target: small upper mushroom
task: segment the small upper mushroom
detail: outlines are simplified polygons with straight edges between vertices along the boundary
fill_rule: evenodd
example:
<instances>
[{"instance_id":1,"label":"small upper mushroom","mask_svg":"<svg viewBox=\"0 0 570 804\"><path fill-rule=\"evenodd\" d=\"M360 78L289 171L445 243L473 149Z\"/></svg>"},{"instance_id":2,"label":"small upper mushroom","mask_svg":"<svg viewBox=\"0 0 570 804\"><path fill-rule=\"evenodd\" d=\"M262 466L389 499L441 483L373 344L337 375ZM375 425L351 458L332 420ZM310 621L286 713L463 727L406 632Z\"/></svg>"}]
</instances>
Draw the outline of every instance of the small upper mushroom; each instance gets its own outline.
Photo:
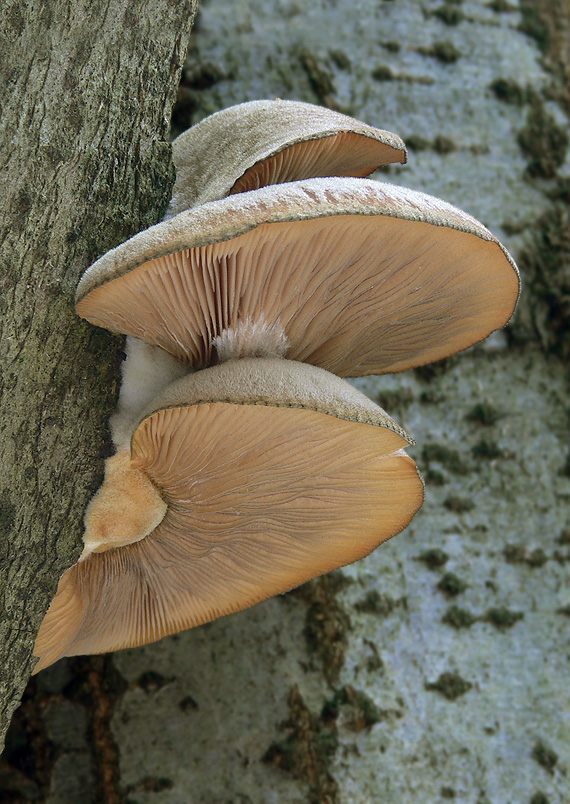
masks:
<instances>
[{"instance_id":1,"label":"small upper mushroom","mask_svg":"<svg viewBox=\"0 0 570 804\"><path fill-rule=\"evenodd\" d=\"M406 151L404 143L396 134L376 128L329 109L302 102L275 99L246 102L215 113L180 135L173 143L173 160L177 171L172 200L165 217L169 218L190 207L263 186L314 177L335 176L367 176L381 166L395 162L406 163Z\"/></svg>"},{"instance_id":2,"label":"small upper mushroom","mask_svg":"<svg viewBox=\"0 0 570 804\"><path fill-rule=\"evenodd\" d=\"M246 607L332 569L361 558L407 525L423 501L423 485L414 463L402 449L412 440L382 409L344 381L319 368L276 358L249 358L227 362L175 381L153 403L127 443L107 462L105 482L86 510L85 548L80 562L65 573L36 640L35 654L40 657L35 673L65 655L102 652L143 644Z\"/></svg>"},{"instance_id":3,"label":"small upper mushroom","mask_svg":"<svg viewBox=\"0 0 570 804\"><path fill-rule=\"evenodd\" d=\"M477 220L443 201L415 191L365 179L328 177L275 185L229 197L188 210L137 235L100 258L84 275L77 290L77 312L94 324L150 342L199 369L216 361L215 344L223 330L233 330L246 320L282 330L288 342L287 358L315 364L344 377L400 371L443 358L473 345L509 322L519 294L519 276L512 258L495 237Z\"/></svg>"}]
</instances>

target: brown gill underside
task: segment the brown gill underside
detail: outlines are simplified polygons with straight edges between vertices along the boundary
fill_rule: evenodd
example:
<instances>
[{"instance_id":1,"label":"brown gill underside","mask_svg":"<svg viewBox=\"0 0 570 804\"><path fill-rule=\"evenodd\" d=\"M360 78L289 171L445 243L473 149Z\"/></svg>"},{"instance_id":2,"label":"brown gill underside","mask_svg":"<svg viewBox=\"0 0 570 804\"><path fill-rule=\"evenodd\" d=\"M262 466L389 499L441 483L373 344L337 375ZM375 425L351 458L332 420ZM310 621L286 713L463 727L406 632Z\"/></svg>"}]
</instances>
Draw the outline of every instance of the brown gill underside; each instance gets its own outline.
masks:
<instances>
[{"instance_id":1,"label":"brown gill underside","mask_svg":"<svg viewBox=\"0 0 570 804\"><path fill-rule=\"evenodd\" d=\"M407 525L423 501L423 486L414 463L401 449L406 443L400 435L384 427L346 421L310 410L215 403L163 410L145 420L135 433L132 446L133 466L145 470L168 502L167 515L151 535L131 545L91 556L65 573L37 638L36 652L41 658L36 671L65 655L96 653L144 644L247 607L316 576L362 557Z\"/></svg>"},{"instance_id":2,"label":"brown gill underside","mask_svg":"<svg viewBox=\"0 0 570 804\"><path fill-rule=\"evenodd\" d=\"M285 148L269 158L261 160L250 168L236 181L231 190L231 194L258 189L259 187L309 178L343 176L366 177L380 167L389 163L405 161L405 153L370 137L355 132L342 132L332 135L297 143Z\"/></svg>"},{"instance_id":3,"label":"brown gill underside","mask_svg":"<svg viewBox=\"0 0 570 804\"><path fill-rule=\"evenodd\" d=\"M479 341L508 322L518 295L518 276L496 242L468 233L427 223L380 216L340 215L305 221L264 224L232 240L185 250L151 261L93 290L78 305L79 314L101 327L136 336L202 368L215 362L213 339L247 318L281 326L289 343L288 358L317 365L344 377L400 371L446 357Z\"/></svg>"}]
</instances>

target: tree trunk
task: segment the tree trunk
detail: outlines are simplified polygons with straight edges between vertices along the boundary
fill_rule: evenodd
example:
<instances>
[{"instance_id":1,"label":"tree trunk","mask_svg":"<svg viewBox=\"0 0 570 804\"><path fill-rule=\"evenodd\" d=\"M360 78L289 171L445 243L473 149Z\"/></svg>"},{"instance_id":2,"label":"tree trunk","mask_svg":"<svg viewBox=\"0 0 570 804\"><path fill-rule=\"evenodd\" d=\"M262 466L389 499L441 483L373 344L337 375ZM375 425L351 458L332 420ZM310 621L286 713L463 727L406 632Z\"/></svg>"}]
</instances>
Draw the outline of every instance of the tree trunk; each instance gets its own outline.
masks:
<instances>
[{"instance_id":1,"label":"tree trunk","mask_svg":"<svg viewBox=\"0 0 570 804\"><path fill-rule=\"evenodd\" d=\"M0 741L33 666L32 649L37 630L62 572L78 558L84 506L100 480L107 435L106 420L116 395L119 341L79 320L74 311L74 290L79 276L98 255L158 220L169 199L173 175L168 142L169 122L197 0L49 0L32 0L28 3L2 2L1 81L2 92L1 139L3 215L0 224L1 259L0 424L3 436L0 457L0 610Z\"/></svg>"}]
</instances>

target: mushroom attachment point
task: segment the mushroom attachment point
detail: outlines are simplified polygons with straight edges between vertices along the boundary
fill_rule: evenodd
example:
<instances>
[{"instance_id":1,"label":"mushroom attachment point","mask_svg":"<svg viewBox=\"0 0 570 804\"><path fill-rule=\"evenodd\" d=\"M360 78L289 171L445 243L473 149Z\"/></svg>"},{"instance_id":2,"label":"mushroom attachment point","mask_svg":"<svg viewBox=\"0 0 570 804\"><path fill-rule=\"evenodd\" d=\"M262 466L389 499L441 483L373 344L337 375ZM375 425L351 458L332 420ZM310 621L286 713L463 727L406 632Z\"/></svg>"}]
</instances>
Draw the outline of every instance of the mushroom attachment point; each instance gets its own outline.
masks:
<instances>
[{"instance_id":1,"label":"mushroom attachment point","mask_svg":"<svg viewBox=\"0 0 570 804\"><path fill-rule=\"evenodd\" d=\"M179 136L173 143L173 159L176 169L176 180L166 218L172 217L185 209L222 198L230 194L253 190L263 186L316 177L337 176L365 177L380 167L392 163L406 163L407 153L403 142L396 134L370 126L353 118L329 109L307 103L277 99L246 102L220 111L206 118Z\"/></svg>"},{"instance_id":2,"label":"mushroom attachment point","mask_svg":"<svg viewBox=\"0 0 570 804\"><path fill-rule=\"evenodd\" d=\"M104 255L84 275L77 289L77 312L91 322L112 331L128 334L159 347L197 369L217 362L216 345L223 331L235 331L246 321L282 331L288 359L314 364L344 377L396 372L438 360L469 347L505 325L513 313L519 295L519 277L514 261L495 237L479 221L439 199L407 189L365 179L349 178L316 179L266 187L235 195L184 212L141 233Z\"/></svg>"},{"instance_id":3,"label":"mushroom attachment point","mask_svg":"<svg viewBox=\"0 0 570 804\"><path fill-rule=\"evenodd\" d=\"M84 549L79 561L83 561L92 553L101 552L134 543L145 537L158 526L166 514L167 506L156 487L145 472L133 466L128 448L124 448L107 460L105 466L105 478L103 484L88 505L85 515Z\"/></svg>"},{"instance_id":4,"label":"mushroom attachment point","mask_svg":"<svg viewBox=\"0 0 570 804\"><path fill-rule=\"evenodd\" d=\"M98 529L92 523L100 506L111 512L110 520L121 533L116 542L111 527L103 540L87 533L84 558L65 573L36 639L37 672L62 656L109 651L144 644L249 606L363 556L405 527L423 502L423 484L412 459L403 450L412 440L382 409L344 381L322 369L277 358L234 359L173 382L155 401L132 433L131 445L108 463L105 481L86 516L87 531ZM147 501L147 485L152 487L138 533L128 512L125 527L114 495L118 481L121 497L125 486L136 508L138 493ZM88 538L98 545L89 553ZM152 507L158 498L167 508Z\"/></svg>"}]
</instances>

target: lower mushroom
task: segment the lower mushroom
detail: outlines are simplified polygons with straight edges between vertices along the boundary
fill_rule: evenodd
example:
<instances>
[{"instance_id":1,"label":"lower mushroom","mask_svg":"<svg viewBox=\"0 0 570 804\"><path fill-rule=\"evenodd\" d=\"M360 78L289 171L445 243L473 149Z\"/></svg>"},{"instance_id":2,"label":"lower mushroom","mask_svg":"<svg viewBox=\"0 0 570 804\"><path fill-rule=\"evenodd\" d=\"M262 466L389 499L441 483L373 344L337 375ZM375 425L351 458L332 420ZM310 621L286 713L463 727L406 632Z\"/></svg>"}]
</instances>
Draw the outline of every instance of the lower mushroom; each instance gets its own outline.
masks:
<instances>
[{"instance_id":1,"label":"lower mushroom","mask_svg":"<svg viewBox=\"0 0 570 804\"><path fill-rule=\"evenodd\" d=\"M175 381L159 396L134 430L130 444L107 462L105 482L89 507L86 517L85 549L81 560L64 574L36 641L37 672L65 655L102 652L141 645L247 607L323 573L359 559L405 527L423 502L423 484L413 461L403 450L412 440L384 411L347 383L322 369L283 359L249 358L227 362ZM144 509L139 532L131 523Z\"/></svg>"}]
</instances>

